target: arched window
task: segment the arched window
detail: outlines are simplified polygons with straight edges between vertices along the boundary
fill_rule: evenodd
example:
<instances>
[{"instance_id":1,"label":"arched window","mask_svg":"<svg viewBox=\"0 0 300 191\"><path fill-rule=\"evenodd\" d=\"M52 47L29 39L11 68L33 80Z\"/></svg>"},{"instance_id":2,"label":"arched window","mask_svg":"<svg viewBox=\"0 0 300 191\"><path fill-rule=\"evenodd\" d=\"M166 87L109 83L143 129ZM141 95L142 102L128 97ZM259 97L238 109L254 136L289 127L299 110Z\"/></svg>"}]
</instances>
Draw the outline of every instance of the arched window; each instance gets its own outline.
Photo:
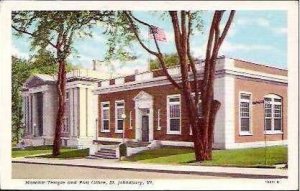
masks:
<instances>
[{"instance_id":1,"label":"arched window","mask_svg":"<svg viewBox=\"0 0 300 191\"><path fill-rule=\"evenodd\" d=\"M280 96L273 94L269 94L264 97L264 110L265 126L265 133L275 133L282 132L282 99Z\"/></svg>"}]
</instances>

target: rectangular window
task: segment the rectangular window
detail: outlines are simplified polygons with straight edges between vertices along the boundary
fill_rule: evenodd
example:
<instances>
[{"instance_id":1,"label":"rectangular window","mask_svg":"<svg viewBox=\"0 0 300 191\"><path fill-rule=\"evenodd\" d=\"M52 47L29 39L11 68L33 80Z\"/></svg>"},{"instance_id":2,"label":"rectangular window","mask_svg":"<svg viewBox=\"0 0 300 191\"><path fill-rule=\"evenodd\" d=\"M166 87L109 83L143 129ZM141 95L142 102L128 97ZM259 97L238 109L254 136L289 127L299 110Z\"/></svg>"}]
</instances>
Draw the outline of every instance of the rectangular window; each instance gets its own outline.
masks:
<instances>
[{"instance_id":1,"label":"rectangular window","mask_svg":"<svg viewBox=\"0 0 300 191\"><path fill-rule=\"evenodd\" d=\"M117 133L121 133L123 132L124 124L124 119L122 118L122 114L125 114L125 106L124 101L116 101L115 106L116 107L115 110L115 115L116 123L115 121L116 127L115 132Z\"/></svg>"},{"instance_id":2,"label":"rectangular window","mask_svg":"<svg viewBox=\"0 0 300 191\"><path fill-rule=\"evenodd\" d=\"M160 109L158 109L157 112L157 130L161 130L160 121Z\"/></svg>"},{"instance_id":3,"label":"rectangular window","mask_svg":"<svg viewBox=\"0 0 300 191\"><path fill-rule=\"evenodd\" d=\"M173 96L168 96L167 101L167 108L168 126L167 133L170 134L180 134L181 132L181 108L180 99L180 95L171 95Z\"/></svg>"},{"instance_id":4,"label":"rectangular window","mask_svg":"<svg viewBox=\"0 0 300 191\"><path fill-rule=\"evenodd\" d=\"M271 94L264 98L264 105L265 115L264 113L265 119L265 129L266 133L273 133L282 132L282 100L279 96Z\"/></svg>"},{"instance_id":5,"label":"rectangular window","mask_svg":"<svg viewBox=\"0 0 300 191\"><path fill-rule=\"evenodd\" d=\"M64 122L63 133L69 133L69 126L70 122L69 117L70 104L69 95L69 91L66 92L65 107L65 113Z\"/></svg>"},{"instance_id":6,"label":"rectangular window","mask_svg":"<svg viewBox=\"0 0 300 191\"><path fill-rule=\"evenodd\" d=\"M241 93L240 96L240 134L243 135L249 135L251 133L250 130L250 108L251 98L251 94L243 93Z\"/></svg>"},{"instance_id":7,"label":"rectangular window","mask_svg":"<svg viewBox=\"0 0 300 191\"><path fill-rule=\"evenodd\" d=\"M271 99L269 98L265 98L264 106L265 110L265 130L268 131L272 130L272 110Z\"/></svg>"},{"instance_id":8,"label":"rectangular window","mask_svg":"<svg viewBox=\"0 0 300 191\"><path fill-rule=\"evenodd\" d=\"M110 113L110 106L109 102L102 102L101 105L101 132L109 132L110 130L109 131Z\"/></svg>"}]
</instances>

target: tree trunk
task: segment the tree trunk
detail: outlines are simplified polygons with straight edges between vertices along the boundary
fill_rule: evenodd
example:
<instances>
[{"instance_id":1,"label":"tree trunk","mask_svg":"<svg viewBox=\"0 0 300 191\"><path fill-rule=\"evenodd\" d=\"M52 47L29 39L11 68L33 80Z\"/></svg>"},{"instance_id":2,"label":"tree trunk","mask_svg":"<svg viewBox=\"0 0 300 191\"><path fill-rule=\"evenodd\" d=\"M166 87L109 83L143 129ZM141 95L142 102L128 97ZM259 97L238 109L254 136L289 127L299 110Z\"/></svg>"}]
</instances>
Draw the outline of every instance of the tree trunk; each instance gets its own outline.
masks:
<instances>
[{"instance_id":1,"label":"tree trunk","mask_svg":"<svg viewBox=\"0 0 300 191\"><path fill-rule=\"evenodd\" d=\"M53 145L53 149L52 154L53 156L57 156L60 154L61 140L61 131L64 124L63 123L64 116L65 110L65 94L66 76L65 60L60 60L58 61L59 67L58 77L57 81L58 101L58 109L56 121L55 134Z\"/></svg>"},{"instance_id":2,"label":"tree trunk","mask_svg":"<svg viewBox=\"0 0 300 191\"><path fill-rule=\"evenodd\" d=\"M214 140L214 128L216 115L221 105L220 101L214 100L212 104L211 116L209 121L208 138L207 159L207 160L211 160L212 158L212 147Z\"/></svg>"}]
</instances>

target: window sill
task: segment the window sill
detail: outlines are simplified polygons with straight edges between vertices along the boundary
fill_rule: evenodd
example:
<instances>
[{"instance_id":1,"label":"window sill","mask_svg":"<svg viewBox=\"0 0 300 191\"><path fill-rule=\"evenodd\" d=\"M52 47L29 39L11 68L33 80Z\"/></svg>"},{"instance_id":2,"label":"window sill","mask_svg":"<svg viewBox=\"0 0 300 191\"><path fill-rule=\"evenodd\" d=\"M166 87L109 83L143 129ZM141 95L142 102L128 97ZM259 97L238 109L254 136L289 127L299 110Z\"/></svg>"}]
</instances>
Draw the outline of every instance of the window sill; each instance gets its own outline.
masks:
<instances>
[{"instance_id":1,"label":"window sill","mask_svg":"<svg viewBox=\"0 0 300 191\"><path fill-rule=\"evenodd\" d=\"M279 134L283 134L283 132L281 131L265 131L264 134L268 135Z\"/></svg>"},{"instance_id":2,"label":"window sill","mask_svg":"<svg viewBox=\"0 0 300 191\"><path fill-rule=\"evenodd\" d=\"M119 133L117 134L123 133L122 129L121 131L115 131L115 133Z\"/></svg>"},{"instance_id":3,"label":"window sill","mask_svg":"<svg viewBox=\"0 0 300 191\"><path fill-rule=\"evenodd\" d=\"M243 136L253 136L253 134L249 132L240 132L240 134L238 135Z\"/></svg>"},{"instance_id":4,"label":"window sill","mask_svg":"<svg viewBox=\"0 0 300 191\"><path fill-rule=\"evenodd\" d=\"M105 133L110 132L110 130L101 130L101 133Z\"/></svg>"},{"instance_id":5,"label":"window sill","mask_svg":"<svg viewBox=\"0 0 300 191\"><path fill-rule=\"evenodd\" d=\"M179 131L167 131L167 134L172 135L181 135L181 132Z\"/></svg>"}]
</instances>

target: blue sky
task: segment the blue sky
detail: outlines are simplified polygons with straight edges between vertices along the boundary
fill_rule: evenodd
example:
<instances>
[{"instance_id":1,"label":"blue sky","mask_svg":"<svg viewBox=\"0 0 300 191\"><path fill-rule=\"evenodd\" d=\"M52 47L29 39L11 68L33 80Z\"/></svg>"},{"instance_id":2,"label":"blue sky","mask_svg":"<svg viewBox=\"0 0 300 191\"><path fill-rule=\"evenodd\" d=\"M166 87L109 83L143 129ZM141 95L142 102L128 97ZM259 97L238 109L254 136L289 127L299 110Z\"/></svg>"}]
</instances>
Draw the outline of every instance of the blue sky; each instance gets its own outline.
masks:
<instances>
[{"instance_id":1,"label":"blue sky","mask_svg":"<svg viewBox=\"0 0 300 191\"><path fill-rule=\"evenodd\" d=\"M220 51L219 55L224 55L230 57L283 68L287 68L287 18L286 11L237 11L231 28L228 35L225 40ZM103 60L105 54L106 48L105 44L106 38L101 32L101 28L98 27L94 29L94 34L92 38L77 39L74 44L77 51L76 55L71 55L69 59L72 64L79 64L85 67L90 68L94 59L99 60ZM163 53L170 53L175 52L174 38L172 26L169 17L163 20L159 18L157 14L153 14L153 12L140 12L133 12L137 17L163 29L167 37L167 42L159 42ZM128 74L137 69L141 71L147 70L147 60L150 56L137 43L133 48L138 57L135 61L128 63L121 63L117 61L112 62L116 74ZM203 11L204 28L203 33L197 33L191 40L191 47L193 55L200 58L204 58L204 55L208 32L212 16L212 11ZM30 51L30 39L26 37L19 38L13 37L13 54L24 58L28 58ZM142 35L147 38L147 29L142 31ZM150 44L153 49L155 47Z\"/></svg>"}]
</instances>

